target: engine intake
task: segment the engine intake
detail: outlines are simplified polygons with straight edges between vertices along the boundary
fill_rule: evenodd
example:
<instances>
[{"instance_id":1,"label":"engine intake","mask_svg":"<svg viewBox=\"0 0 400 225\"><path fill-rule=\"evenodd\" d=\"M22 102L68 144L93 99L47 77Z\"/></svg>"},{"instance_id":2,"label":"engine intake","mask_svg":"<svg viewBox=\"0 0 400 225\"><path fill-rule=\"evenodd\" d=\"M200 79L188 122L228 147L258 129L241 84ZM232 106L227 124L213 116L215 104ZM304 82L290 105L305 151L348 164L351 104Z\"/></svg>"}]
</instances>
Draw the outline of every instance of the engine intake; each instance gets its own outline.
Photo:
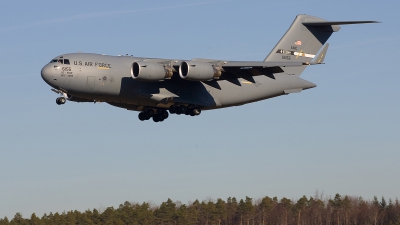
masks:
<instances>
[{"instance_id":1,"label":"engine intake","mask_svg":"<svg viewBox=\"0 0 400 225\"><path fill-rule=\"evenodd\" d=\"M188 61L183 61L180 66L179 69L179 73L181 78L183 79L195 81L206 81L214 79L219 79L222 73L222 68L218 68L218 67L209 63L202 62Z\"/></svg>"},{"instance_id":2,"label":"engine intake","mask_svg":"<svg viewBox=\"0 0 400 225\"><path fill-rule=\"evenodd\" d=\"M147 81L158 81L171 78L173 74L173 70L166 65L164 65L159 63L140 61L138 62L134 62L131 67L131 75L133 79L135 79Z\"/></svg>"}]
</instances>

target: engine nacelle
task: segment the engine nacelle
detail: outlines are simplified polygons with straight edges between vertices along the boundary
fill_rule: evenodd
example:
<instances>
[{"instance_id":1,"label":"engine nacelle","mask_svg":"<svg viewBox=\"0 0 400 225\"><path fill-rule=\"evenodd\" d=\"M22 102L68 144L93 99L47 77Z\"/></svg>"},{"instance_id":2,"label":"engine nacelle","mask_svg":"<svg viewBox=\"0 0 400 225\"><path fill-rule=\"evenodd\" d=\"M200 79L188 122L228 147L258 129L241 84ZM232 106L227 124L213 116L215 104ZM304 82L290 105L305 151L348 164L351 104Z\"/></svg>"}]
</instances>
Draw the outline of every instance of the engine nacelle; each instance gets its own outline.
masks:
<instances>
[{"instance_id":1,"label":"engine nacelle","mask_svg":"<svg viewBox=\"0 0 400 225\"><path fill-rule=\"evenodd\" d=\"M138 62L134 62L131 67L131 75L133 79L135 79L147 81L159 81L165 79L171 78L173 74L173 73L172 69L167 67L164 65L159 63L151 62L140 61Z\"/></svg>"},{"instance_id":2,"label":"engine nacelle","mask_svg":"<svg viewBox=\"0 0 400 225\"><path fill-rule=\"evenodd\" d=\"M86 99L73 96L68 94L64 94L64 96L67 100L77 102L94 102L94 100Z\"/></svg>"},{"instance_id":3,"label":"engine nacelle","mask_svg":"<svg viewBox=\"0 0 400 225\"><path fill-rule=\"evenodd\" d=\"M179 73L181 78L183 79L195 81L206 81L214 79L218 79L220 78L222 69L219 69L215 66L209 63L192 61L186 61L182 62L179 68Z\"/></svg>"}]
</instances>

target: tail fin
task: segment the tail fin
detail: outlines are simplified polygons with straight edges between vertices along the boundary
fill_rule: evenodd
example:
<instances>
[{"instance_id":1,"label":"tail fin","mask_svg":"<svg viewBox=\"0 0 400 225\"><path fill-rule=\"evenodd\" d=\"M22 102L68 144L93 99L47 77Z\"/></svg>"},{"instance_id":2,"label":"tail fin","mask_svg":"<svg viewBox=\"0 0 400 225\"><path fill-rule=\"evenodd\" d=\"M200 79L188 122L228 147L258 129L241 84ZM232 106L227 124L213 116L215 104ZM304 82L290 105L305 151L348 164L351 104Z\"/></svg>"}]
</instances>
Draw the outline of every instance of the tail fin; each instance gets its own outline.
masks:
<instances>
[{"instance_id":1,"label":"tail fin","mask_svg":"<svg viewBox=\"0 0 400 225\"><path fill-rule=\"evenodd\" d=\"M264 61L283 62L301 62L308 65L315 57L318 52L333 33L339 31L341 27L338 25L350 24L369 23L373 23L376 21L327 21L323 19L308 15L298 15L290 27L278 43L269 54ZM300 67L289 67L283 68L286 73L292 75L300 75L307 66L302 66Z\"/></svg>"}]
</instances>

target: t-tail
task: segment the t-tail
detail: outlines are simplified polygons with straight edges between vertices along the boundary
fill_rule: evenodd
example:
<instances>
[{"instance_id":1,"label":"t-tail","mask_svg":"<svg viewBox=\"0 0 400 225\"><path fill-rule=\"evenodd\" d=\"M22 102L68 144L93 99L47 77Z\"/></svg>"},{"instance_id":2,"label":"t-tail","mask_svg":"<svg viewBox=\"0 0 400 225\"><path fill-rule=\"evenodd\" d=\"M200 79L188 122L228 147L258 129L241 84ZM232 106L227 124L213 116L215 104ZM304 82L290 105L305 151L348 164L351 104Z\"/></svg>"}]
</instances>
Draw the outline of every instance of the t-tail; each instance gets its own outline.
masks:
<instances>
[{"instance_id":1,"label":"t-tail","mask_svg":"<svg viewBox=\"0 0 400 225\"><path fill-rule=\"evenodd\" d=\"M334 31L335 33L341 29L340 25L368 23L376 23L376 21L329 21L309 15L298 15L290 27L281 39L265 59L264 62L302 62L305 66L295 67L287 67L283 68L286 74L295 75L299 76L303 72L307 65L322 63L325 57L328 45L323 48L318 56L316 56L322 47L327 41Z\"/></svg>"}]
</instances>

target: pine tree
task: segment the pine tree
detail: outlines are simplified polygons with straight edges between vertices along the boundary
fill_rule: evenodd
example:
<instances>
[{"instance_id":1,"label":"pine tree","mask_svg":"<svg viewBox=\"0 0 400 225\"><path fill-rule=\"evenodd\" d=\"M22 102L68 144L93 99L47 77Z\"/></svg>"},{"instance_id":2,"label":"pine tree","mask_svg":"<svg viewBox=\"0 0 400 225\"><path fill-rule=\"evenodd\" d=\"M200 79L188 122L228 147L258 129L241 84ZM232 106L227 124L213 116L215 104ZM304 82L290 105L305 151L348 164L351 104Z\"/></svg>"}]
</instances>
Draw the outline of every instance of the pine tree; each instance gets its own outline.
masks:
<instances>
[{"instance_id":1,"label":"pine tree","mask_svg":"<svg viewBox=\"0 0 400 225\"><path fill-rule=\"evenodd\" d=\"M92 213L91 217L89 217L94 224L101 224L101 220L99 212L97 209L93 209L93 213Z\"/></svg>"},{"instance_id":2,"label":"pine tree","mask_svg":"<svg viewBox=\"0 0 400 225\"><path fill-rule=\"evenodd\" d=\"M15 225L13 224L18 225L29 225L29 224L28 220L27 220L23 218L21 213L16 213L14 217L10 222L10 224Z\"/></svg>"},{"instance_id":3,"label":"pine tree","mask_svg":"<svg viewBox=\"0 0 400 225\"><path fill-rule=\"evenodd\" d=\"M199 219L200 215L201 206L200 202L196 199L193 203L188 206L188 210L187 211L188 215L187 217L190 225L191 224L197 224L199 223Z\"/></svg>"},{"instance_id":4,"label":"pine tree","mask_svg":"<svg viewBox=\"0 0 400 225\"><path fill-rule=\"evenodd\" d=\"M224 221L226 221L227 216L226 203L222 199L218 198L216 203L215 206L215 210L217 222L218 225L222 225L220 224Z\"/></svg>"},{"instance_id":5,"label":"pine tree","mask_svg":"<svg viewBox=\"0 0 400 225\"><path fill-rule=\"evenodd\" d=\"M289 218L291 218L291 213L293 205L291 200L284 197L284 198L281 199L279 205L280 209L283 210L283 216L281 217L282 223L282 224L287 225L289 224Z\"/></svg>"},{"instance_id":6,"label":"pine tree","mask_svg":"<svg viewBox=\"0 0 400 225\"><path fill-rule=\"evenodd\" d=\"M41 225L43 224L41 220L39 220L41 219L37 217L35 213L34 212L31 216L29 223L31 225Z\"/></svg>"},{"instance_id":7,"label":"pine tree","mask_svg":"<svg viewBox=\"0 0 400 225\"><path fill-rule=\"evenodd\" d=\"M303 196L303 197L299 199L295 205L295 209L297 213L297 224L300 225L301 214L303 210L307 207L308 201L307 197L305 196Z\"/></svg>"},{"instance_id":8,"label":"pine tree","mask_svg":"<svg viewBox=\"0 0 400 225\"><path fill-rule=\"evenodd\" d=\"M163 202L160 207L161 208L156 209L154 213L156 220L157 223L160 224L175 224L176 220L176 205L172 200L168 198L167 202Z\"/></svg>"},{"instance_id":9,"label":"pine tree","mask_svg":"<svg viewBox=\"0 0 400 225\"><path fill-rule=\"evenodd\" d=\"M261 212L261 216L260 221L261 219L261 225L265 225L267 222L269 218L270 211L272 210L274 206L274 201L269 197L267 196L262 199L260 204L259 207Z\"/></svg>"},{"instance_id":10,"label":"pine tree","mask_svg":"<svg viewBox=\"0 0 400 225\"><path fill-rule=\"evenodd\" d=\"M329 200L330 207L331 206L332 206L334 210L334 214L336 215L337 222L335 223L340 224L341 224L340 219L340 210L342 206L342 202L341 195L337 193L332 201L332 199Z\"/></svg>"},{"instance_id":11,"label":"pine tree","mask_svg":"<svg viewBox=\"0 0 400 225\"><path fill-rule=\"evenodd\" d=\"M0 219L0 225L9 225L10 223L10 221L9 221L7 216L5 216L4 219Z\"/></svg>"},{"instance_id":12,"label":"pine tree","mask_svg":"<svg viewBox=\"0 0 400 225\"><path fill-rule=\"evenodd\" d=\"M137 220L139 224L154 224L155 222L154 214L153 211L150 210L150 204L145 202L144 202L140 205L136 204L135 209L137 216Z\"/></svg>"},{"instance_id":13,"label":"pine tree","mask_svg":"<svg viewBox=\"0 0 400 225\"><path fill-rule=\"evenodd\" d=\"M234 196L233 198L229 197L227 200L227 217L228 223L226 224L236 224L236 213L238 205L236 198Z\"/></svg>"}]
</instances>

